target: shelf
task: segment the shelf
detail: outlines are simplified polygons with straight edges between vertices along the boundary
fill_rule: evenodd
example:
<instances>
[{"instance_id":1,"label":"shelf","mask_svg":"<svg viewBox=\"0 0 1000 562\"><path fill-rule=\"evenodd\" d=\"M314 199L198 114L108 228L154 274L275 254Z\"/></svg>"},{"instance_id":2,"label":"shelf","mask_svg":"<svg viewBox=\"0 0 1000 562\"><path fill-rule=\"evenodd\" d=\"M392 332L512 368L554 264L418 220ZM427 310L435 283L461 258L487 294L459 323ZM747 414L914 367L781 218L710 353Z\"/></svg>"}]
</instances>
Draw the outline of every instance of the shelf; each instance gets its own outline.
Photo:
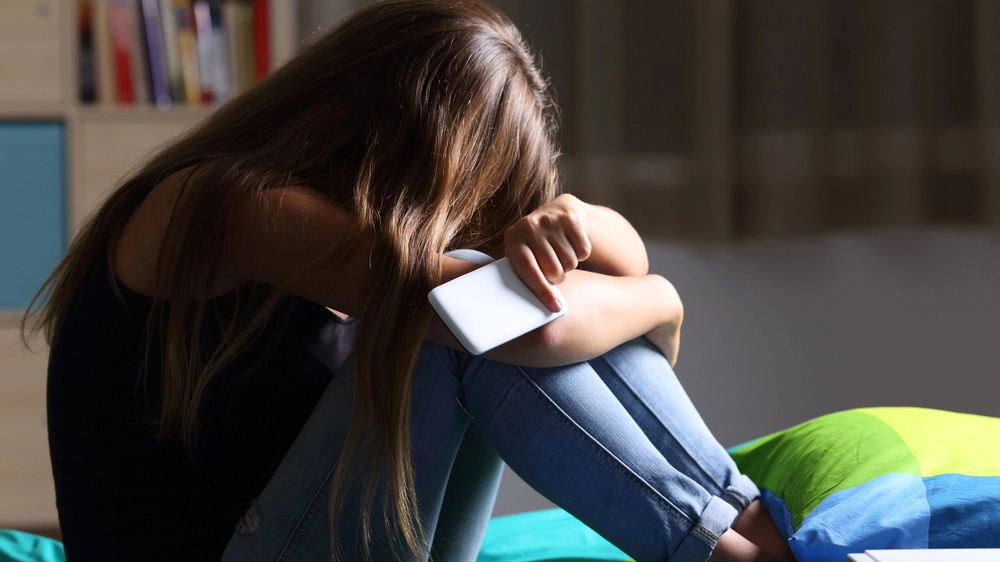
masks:
<instances>
[{"instance_id":1,"label":"shelf","mask_svg":"<svg viewBox=\"0 0 1000 562\"><path fill-rule=\"evenodd\" d=\"M6 102L0 103L0 121L23 120L39 120L66 119L68 115L72 110L72 106L60 103L46 102L22 102Z\"/></svg>"},{"instance_id":2,"label":"shelf","mask_svg":"<svg viewBox=\"0 0 1000 562\"><path fill-rule=\"evenodd\" d=\"M143 105L121 106L80 105L74 109L75 114L88 122L129 121L140 120L146 122L192 122L207 116L218 106L187 106L181 105L173 106L168 109L162 109L150 104L141 104Z\"/></svg>"}]
</instances>

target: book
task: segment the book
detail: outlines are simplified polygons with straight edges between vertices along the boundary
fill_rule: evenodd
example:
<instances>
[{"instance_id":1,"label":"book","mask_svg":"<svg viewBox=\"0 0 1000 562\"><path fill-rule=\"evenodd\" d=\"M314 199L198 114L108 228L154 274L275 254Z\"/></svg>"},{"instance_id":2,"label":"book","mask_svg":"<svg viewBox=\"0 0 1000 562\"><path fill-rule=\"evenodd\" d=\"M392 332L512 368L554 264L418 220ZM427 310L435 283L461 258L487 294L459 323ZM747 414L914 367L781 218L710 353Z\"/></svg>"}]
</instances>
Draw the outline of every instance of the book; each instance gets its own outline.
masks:
<instances>
[{"instance_id":1,"label":"book","mask_svg":"<svg viewBox=\"0 0 1000 562\"><path fill-rule=\"evenodd\" d=\"M229 92L231 96L237 94L253 85L253 63L252 9L250 4L242 0L225 0L222 6L222 16L227 47L227 65L229 80Z\"/></svg>"},{"instance_id":2,"label":"book","mask_svg":"<svg viewBox=\"0 0 1000 562\"><path fill-rule=\"evenodd\" d=\"M174 102L183 103L185 99L184 78L181 64L177 30L177 14L172 0L158 0L165 58L166 62L167 78L171 97Z\"/></svg>"},{"instance_id":3,"label":"book","mask_svg":"<svg viewBox=\"0 0 1000 562\"><path fill-rule=\"evenodd\" d=\"M152 98L157 107L164 109L171 107L172 101L169 89L160 15L158 0L141 0L140 9L143 22L144 33L149 71Z\"/></svg>"},{"instance_id":4,"label":"book","mask_svg":"<svg viewBox=\"0 0 1000 562\"><path fill-rule=\"evenodd\" d=\"M254 48L254 81L258 82L266 77L269 71L269 26L268 5L267 0L253 0L252 5L253 36Z\"/></svg>"},{"instance_id":5,"label":"book","mask_svg":"<svg viewBox=\"0 0 1000 562\"><path fill-rule=\"evenodd\" d=\"M134 99L135 103L146 104L151 101L149 68L139 6L139 0L126 0L124 4L127 22L128 40L128 46L130 54L131 71Z\"/></svg>"},{"instance_id":6,"label":"book","mask_svg":"<svg viewBox=\"0 0 1000 562\"><path fill-rule=\"evenodd\" d=\"M230 95L236 95L239 90L239 83L237 57L236 53L238 44L235 25L237 8L235 0L223 0L222 9L223 32L225 41L225 63L227 71L227 90Z\"/></svg>"},{"instance_id":7,"label":"book","mask_svg":"<svg viewBox=\"0 0 1000 562\"><path fill-rule=\"evenodd\" d=\"M216 55L217 75L215 81L217 89L217 98L219 102L226 102L234 92L230 89L231 81L228 60L228 40L223 20L221 0L211 0L210 7L212 18L212 28L214 43L216 47Z\"/></svg>"},{"instance_id":8,"label":"book","mask_svg":"<svg viewBox=\"0 0 1000 562\"><path fill-rule=\"evenodd\" d=\"M120 1L114 1L108 4L109 14L109 24L114 65L116 96L117 103L121 105L130 105L134 102L129 45L129 39L128 18L124 3Z\"/></svg>"},{"instance_id":9,"label":"book","mask_svg":"<svg viewBox=\"0 0 1000 562\"><path fill-rule=\"evenodd\" d=\"M91 27L91 4L89 0L80 0L77 5L77 21L79 40L79 74L80 102L91 103L96 100L95 83L94 54Z\"/></svg>"},{"instance_id":10,"label":"book","mask_svg":"<svg viewBox=\"0 0 1000 562\"><path fill-rule=\"evenodd\" d=\"M192 9L191 0L174 0L177 28L177 39L184 85L184 98L189 105L198 106L202 101L202 93L200 84L199 65Z\"/></svg>"},{"instance_id":11,"label":"book","mask_svg":"<svg viewBox=\"0 0 1000 562\"><path fill-rule=\"evenodd\" d=\"M222 103L228 99L229 82L226 55L227 48L224 28L222 20L221 2L217 0L196 0L193 7L199 54L200 71L203 99L207 102Z\"/></svg>"},{"instance_id":12,"label":"book","mask_svg":"<svg viewBox=\"0 0 1000 562\"><path fill-rule=\"evenodd\" d=\"M113 105L116 100L116 84L115 65L109 25L109 0L92 0L91 5L91 29L94 51L95 84L96 102L101 105Z\"/></svg>"},{"instance_id":13,"label":"book","mask_svg":"<svg viewBox=\"0 0 1000 562\"><path fill-rule=\"evenodd\" d=\"M215 91L214 82L217 72L215 65L215 49L210 7L207 0L196 0L192 6L192 11L198 57L199 65L199 78L203 103L211 103L215 98Z\"/></svg>"},{"instance_id":14,"label":"book","mask_svg":"<svg viewBox=\"0 0 1000 562\"><path fill-rule=\"evenodd\" d=\"M253 10L249 1L242 1L238 3L240 8L237 12L237 36L239 44L238 49L238 62L240 69L240 90L243 91L253 86L255 82L254 77L254 46L253 23Z\"/></svg>"}]
</instances>

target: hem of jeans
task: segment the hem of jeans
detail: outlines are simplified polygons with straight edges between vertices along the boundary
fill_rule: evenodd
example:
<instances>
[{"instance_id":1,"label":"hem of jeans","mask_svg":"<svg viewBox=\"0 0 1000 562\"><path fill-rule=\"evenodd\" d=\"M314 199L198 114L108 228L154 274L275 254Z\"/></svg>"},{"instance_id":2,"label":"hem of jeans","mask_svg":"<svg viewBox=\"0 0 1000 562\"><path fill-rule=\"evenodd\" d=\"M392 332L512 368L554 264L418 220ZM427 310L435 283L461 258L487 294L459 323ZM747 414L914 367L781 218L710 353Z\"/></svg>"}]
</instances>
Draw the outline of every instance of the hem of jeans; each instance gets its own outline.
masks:
<instances>
[{"instance_id":1,"label":"hem of jeans","mask_svg":"<svg viewBox=\"0 0 1000 562\"><path fill-rule=\"evenodd\" d=\"M739 513L755 500L761 496L759 488L754 484L750 478L743 474L739 474L724 490L721 498L734 507Z\"/></svg>"},{"instance_id":2,"label":"hem of jeans","mask_svg":"<svg viewBox=\"0 0 1000 562\"><path fill-rule=\"evenodd\" d=\"M709 558L723 533L729 529L738 515L739 511L722 498L713 495L698 521L670 558L670 562L704 562Z\"/></svg>"}]
</instances>

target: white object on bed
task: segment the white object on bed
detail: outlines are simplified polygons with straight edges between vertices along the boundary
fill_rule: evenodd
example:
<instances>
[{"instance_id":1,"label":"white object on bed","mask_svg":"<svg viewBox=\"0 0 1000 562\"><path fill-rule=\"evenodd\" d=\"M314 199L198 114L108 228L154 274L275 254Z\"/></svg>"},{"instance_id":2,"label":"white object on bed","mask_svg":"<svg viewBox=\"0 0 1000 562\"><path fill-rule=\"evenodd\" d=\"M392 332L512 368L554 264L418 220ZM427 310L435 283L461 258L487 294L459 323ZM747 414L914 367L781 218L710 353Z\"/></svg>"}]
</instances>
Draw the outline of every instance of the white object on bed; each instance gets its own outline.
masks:
<instances>
[{"instance_id":1,"label":"white object on bed","mask_svg":"<svg viewBox=\"0 0 1000 562\"><path fill-rule=\"evenodd\" d=\"M849 554L846 562L1000 562L1000 549L902 549L898 550L868 550L861 554Z\"/></svg>"}]
</instances>

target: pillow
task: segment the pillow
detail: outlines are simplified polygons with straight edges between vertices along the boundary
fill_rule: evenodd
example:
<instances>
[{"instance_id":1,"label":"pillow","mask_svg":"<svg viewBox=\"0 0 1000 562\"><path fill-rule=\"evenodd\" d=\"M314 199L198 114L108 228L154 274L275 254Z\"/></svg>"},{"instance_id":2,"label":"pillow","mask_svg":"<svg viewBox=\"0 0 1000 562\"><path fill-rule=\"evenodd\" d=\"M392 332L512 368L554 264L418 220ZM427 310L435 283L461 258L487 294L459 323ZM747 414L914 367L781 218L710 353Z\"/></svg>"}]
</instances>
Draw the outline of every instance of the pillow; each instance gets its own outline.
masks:
<instances>
[{"instance_id":1,"label":"pillow","mask_svg":"<svg viewBox=\"0 0 1000 562\"><path fill-rule=\"evenodd\" d=\"M1000 419L919 408L867 408L829 414L729 450L740 469L762 489L762 501L800 562L843 562L848 553L874 549L927 548L1000 548Z\"/></svg>"}]
</instances>

